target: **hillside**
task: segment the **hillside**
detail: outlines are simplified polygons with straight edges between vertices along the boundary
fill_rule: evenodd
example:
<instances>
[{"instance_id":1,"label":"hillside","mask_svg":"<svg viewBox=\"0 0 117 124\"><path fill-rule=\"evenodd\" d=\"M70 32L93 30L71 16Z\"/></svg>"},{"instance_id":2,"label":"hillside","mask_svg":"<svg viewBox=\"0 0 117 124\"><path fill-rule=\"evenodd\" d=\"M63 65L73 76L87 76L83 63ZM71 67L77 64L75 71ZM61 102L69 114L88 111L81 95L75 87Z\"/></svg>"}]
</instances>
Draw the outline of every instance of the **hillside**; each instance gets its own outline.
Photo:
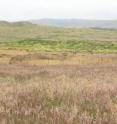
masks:
<instances>
[{"instance_id":1,"label":"hillside","mask_svg":"<svg viewBox=\"0 0 117 124\"><path fill-rule=\"evenodd\" d=\"M38 20L35 20L29 21L35 24L47 25L61 27L71 27L86 28L94 28L109 29L117 29L117 20L93 20L77 19L42 19Z\"/></svg>"},{"instance_id":2,"label":"hillside","mask_svg":"<svg viewBox=\"0 0 117 124\"><path fill-rule=\"evenodd\" d=\"M105 30L99 29L83 28L77 29L79 28L61 28L46 26L38 25L27 22L16 22L12 23L6 22L1 21L0 24L0 42L17 41L28 39L44 39L48 40L59 41L63 40L66 41L70 40L77 41L83 41L87 40L94 41L117 41L117 31L115 30Z\"/></svg>"},{"instance_id":3,"label":"hillside","mask_svg":"<svg viewBox=\"0 0 117 124\"><path fill-rule=\"evenodd\" d=\"M93 53L117 53L117 31L115 30L106 30L82 28L81 29L75 28L66 28L43 26L34 24L27 22L17 22L13 23L5 22L2 21L0 24L0 48L3 49L19 49L29 51L35 51L40 52L38 51L45 52L66 52Z\"/></svg>"},{"instance_id":4,"label":"hillside","mask_svg":"<svg viewBox=\"0 0 117 124\"><path fill-rule=\"evenodd\" d=\"M64 28L38 25L27 22L17 22L11 23L3 21L0 24L0 124L117 124L117 30L108 30L85 28Z\"/></svg>"}]
</instances>

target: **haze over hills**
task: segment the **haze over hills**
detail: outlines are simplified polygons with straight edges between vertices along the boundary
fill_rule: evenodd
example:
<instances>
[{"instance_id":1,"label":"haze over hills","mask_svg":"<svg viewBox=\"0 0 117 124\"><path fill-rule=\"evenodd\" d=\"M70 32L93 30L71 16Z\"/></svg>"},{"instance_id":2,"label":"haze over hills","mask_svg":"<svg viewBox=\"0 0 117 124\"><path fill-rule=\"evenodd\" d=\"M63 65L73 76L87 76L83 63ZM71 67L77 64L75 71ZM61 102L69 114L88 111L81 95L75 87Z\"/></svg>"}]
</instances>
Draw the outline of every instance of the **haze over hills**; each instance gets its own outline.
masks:
<instances>
[{"instance_id":1,"label":"haze over hills","mask_svg":"<svg viewBox=\"0 0 117 124\"><path fill-rule=\"evenodd\" d=\"M117 20L93 20L77 19L42 19L38 20L32 20L29 22L35 23L33 24L46 25L52 26L63 27L71 27L86 28L97 28L112 29L117 29Z\"/></svg>"},{"instance_id":2,"label":"haze over hills","mask_svg":"<svg viewBox=\"0 0 117 124\"><path fill-rule=\"evenodd\" d=\"M102 29L112 29L116 30L117 28L117 20L94 20L78 19L48 19L44 18L46 19L32 20L22 21L12 22L4 21L0 21L0 25L6 25L15 26L20 25L18 26L29 25L33 24L44 25L56 27L71 27L75 28L73 27L78 28L95 28L99 29L97 28Z\"/></svg>"},{"instance_id":3,"label":"haze over hills","mask_svg":"<svg viewBox=\"0 0 117 124\"><path fill-rule=\"evenodd\" d=\"M26 26L31 25L35 25L33 24L32 23L28 21L24 21L12 22L4 21L0 21L0 26L24 26L28 25Z\"/></svg>"}]
</instances>

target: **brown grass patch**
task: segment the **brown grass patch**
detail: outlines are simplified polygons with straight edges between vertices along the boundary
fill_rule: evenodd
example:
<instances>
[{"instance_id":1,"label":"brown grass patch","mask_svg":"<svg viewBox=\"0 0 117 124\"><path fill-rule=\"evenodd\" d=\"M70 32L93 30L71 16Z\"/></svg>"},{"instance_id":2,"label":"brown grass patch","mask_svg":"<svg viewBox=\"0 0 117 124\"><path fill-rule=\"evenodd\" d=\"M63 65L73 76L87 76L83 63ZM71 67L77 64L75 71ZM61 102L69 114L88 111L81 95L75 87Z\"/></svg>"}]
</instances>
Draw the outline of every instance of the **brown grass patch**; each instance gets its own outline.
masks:
<instances>
[{"instance_id":1,"label":"brown grass patch","mask_svg":"<svg viewBox=\"0 0 117 124\"><path fill-rule=\"evenodd\" d=\"M54 54L48 53L49 54L34 53L34 54L18 55L15 56L10 59L9 62L11 64L21 64L38 65L64 65L62 64L67 65L65 64L70 65L91 65L102 64L100 65L104 64L108 64L112 65L113 64L117 64L117 56L114 54L102 55L104 54L78 54L62 53L61 54L59 53Z\"/></svg>"},{"instance_id":2,"label":"brown grass patch","mask_svg":"<svg viewBox=\"0 0 117 124\"><path fill-rule=\"evenodd\" d=\"M117 65L107 65L103 66L103 65L92 66L64 65L49 66L49 65L44 66L14 65L0 65L0 120L1 124L60 124L117 124L117 87L116 83L117 79Z\"/></svg>"}]
</instances>

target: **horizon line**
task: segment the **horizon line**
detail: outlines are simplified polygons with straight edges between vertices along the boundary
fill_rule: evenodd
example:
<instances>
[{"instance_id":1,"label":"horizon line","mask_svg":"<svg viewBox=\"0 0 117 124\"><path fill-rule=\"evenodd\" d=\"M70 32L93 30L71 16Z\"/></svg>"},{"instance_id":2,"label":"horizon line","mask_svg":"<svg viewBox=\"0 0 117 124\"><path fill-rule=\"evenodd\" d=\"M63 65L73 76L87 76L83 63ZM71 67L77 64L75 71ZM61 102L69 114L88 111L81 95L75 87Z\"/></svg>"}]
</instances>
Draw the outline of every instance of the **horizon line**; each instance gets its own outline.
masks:
<instances>
[{"instance_id":1,"label":"horizon line","mask_svg":"<svg viewBox=\"0 0 117 124\"><path fill-rule=\"evenodd\" d=\"M95 19L91 18L93 19L81 18L52 18L46 17L48 18L44 17L46 18L32 19L24 19L12 20L4 19L0 19L0 22L4 21L5 22L12 22L10 23L15 22L24 22L28 21L26 22L30 21L41 20L45 20L43 19L47 20L45 19L52 20L81 20L94 21L117 21L117 19Z\"/></svg>"}]
</instances>

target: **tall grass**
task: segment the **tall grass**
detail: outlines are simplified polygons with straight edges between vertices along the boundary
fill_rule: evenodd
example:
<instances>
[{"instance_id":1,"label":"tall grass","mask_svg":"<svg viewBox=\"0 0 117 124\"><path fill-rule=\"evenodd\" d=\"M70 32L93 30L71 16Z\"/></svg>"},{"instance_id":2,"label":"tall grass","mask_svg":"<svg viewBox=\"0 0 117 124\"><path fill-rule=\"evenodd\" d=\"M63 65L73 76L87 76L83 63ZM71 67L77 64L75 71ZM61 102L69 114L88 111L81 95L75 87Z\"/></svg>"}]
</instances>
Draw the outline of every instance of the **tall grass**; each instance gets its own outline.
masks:
<instances>
[{"instance_id":1,"label":"tall grass","mask_svg":"<svg viewBox=\"0 0 117 124\"><path fill-rule=\"evenodd\" d=\"M0 68L0 120L1 124L117 124L117 87L116 83L117 79L117 69L116 65L114 66L100 66L96 67L92 66L87 67L77 66L26 66L2 65Z\"/></svg>"}]
</instances>

